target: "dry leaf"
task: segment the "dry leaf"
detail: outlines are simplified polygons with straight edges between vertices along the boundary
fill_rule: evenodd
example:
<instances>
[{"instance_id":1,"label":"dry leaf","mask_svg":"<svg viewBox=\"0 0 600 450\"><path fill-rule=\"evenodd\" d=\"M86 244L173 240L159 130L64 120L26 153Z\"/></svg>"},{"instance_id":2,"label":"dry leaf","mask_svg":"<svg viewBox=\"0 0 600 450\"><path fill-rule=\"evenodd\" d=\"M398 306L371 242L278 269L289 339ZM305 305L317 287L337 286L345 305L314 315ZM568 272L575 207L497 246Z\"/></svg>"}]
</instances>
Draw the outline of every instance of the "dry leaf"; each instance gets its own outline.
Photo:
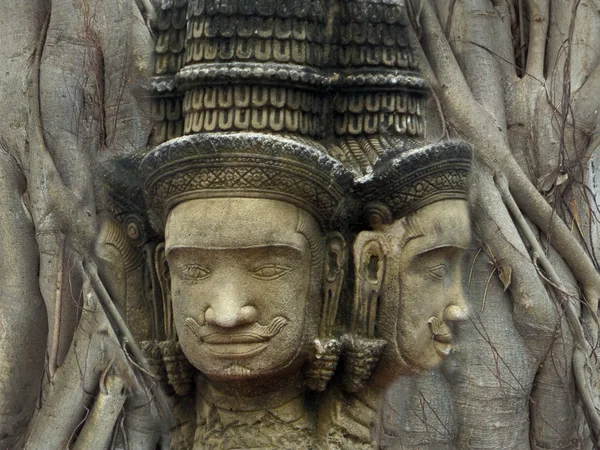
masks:
<instances>
[{"instance_id":1,"label":"dry leaf","mask_svg":"<svg viewBox=\"0 0 600 450\"><path fill-rule=\"evenodd\" d=\"M499 269L499 277L502 282L504 286L504 291L506 291L509 287L511 283L512 271L512 267L507 265L508 266L500 266Z\"/></svg>"}]
</instances>

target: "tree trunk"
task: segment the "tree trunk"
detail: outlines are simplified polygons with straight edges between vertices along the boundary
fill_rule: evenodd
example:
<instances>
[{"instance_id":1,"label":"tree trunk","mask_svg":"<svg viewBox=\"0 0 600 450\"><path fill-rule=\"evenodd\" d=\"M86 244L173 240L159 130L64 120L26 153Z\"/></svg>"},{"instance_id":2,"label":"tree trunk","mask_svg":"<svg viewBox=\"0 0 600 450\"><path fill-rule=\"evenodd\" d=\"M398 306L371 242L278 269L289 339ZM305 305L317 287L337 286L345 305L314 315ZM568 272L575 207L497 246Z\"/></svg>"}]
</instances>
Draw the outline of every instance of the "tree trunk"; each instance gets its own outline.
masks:
<instances>
[{"instance_id":1,"label":"tree trunk","mask_svg":"<svg viewBox=\"0 0 600 450\"><path fill-rule=\"evenodd\" d=\"M432 142L449 137L469 141L476 152L472 179L471 212L476 239L468 256L464 284L469 297L470 319L456 330L457 343L454 355L438 370L419 376L401 378L388 390L378 429L381 449L597 448L600 444L600 385L597 359L600 237L600 115L600 5L592 0L395 0L405 4L412 27L410 41L421 57L421 68L433 91L428 107L427 139ZM29 426L31 449L48 443L29 421L41 411L51 411L55 402L67 402L73 410L69 426L76 427L83 418L93 390L110 363L97 356L82 393L62 399L61 394L79 380L60 378L61 366L77 366L69 352L80 339L83 347L107 337L81 334L88 318L81 313L97 229L97 215L106 212L106 199L97 193L99 168L116 153L134 158L151 142L152 126L149 103L153 39L148 23L156 18L149 0L26 0L0 0L2 40L0 53L0 203L0 409L0 448L13 448ZM95 411L94 420L116 420L124 398L117 391L109 418ZM138 386L129 378L109 378L114 385ZM158 438L152 430L139 439L151 447ZM57 415L50 412L39 425L52 428ZM57 446L71 441L71 433L56 434ZM125 367L127 359L119 342L114 351ZM110 344L123 337L112 332L116 322L111 318ZM151 256L144 261L152 268Z\"/></svg>"}]
</instances>

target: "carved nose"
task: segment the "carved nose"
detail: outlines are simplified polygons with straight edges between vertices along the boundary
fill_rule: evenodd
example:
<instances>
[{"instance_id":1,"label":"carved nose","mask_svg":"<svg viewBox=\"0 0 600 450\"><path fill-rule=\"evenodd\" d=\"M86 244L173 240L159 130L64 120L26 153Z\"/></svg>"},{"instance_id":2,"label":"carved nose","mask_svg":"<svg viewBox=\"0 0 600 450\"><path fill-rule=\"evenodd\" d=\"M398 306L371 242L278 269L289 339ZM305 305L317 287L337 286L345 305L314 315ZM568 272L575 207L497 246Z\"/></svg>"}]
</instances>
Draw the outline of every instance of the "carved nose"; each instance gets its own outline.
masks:
<instances>
[{"instance_id":1,"label":"carved nose","mask_svg":"<svg viewBox=\"0 0 600 450\"><path fill-rule=\"evenodd\" d=\"M257 312L256 308L247 302L244 293L235 291L229 286L222 289L218 294L213 297L213 300L205 312L205 320L207 324L213 325L225 328L231 328L256 322Z\"/></svg>"},{"instance_id":2,"label":"carved nose","mask_svg":"<svg viewBox=\"0 0 600 450\"><path fill-rule=\"evenodd\" d=\"M217 308L211 307L208 308L205 313L205 319L207 324L209 324L225 328L231 328L255 322L257 313L256 308L252 306L243 306L242 308L238 308L231 304L230 307L226 306Z\"/></svg>"},{"instance_id":3,"label":"carved nose","mask_svg":"<svg viewBox=\"0 0 600 450\"><path fill-rule=\"evenodd\" d=\"M454 304L445 308L443 317L445 322L458 322L466 320L468 316L465 307Z\"/></svg>"},{"instance_id":4,"label":"carved nose","mask_svg":"<svg viewBox=\"0 0 600 450\"><path fill-rule=\"evenodd\" d=\"M468 308L460 276L455 278L448 292L449 305L444 309L443 316L443 320L446 322L460 322L466 320L468 317Z\"/></svg>"}]
</instances>

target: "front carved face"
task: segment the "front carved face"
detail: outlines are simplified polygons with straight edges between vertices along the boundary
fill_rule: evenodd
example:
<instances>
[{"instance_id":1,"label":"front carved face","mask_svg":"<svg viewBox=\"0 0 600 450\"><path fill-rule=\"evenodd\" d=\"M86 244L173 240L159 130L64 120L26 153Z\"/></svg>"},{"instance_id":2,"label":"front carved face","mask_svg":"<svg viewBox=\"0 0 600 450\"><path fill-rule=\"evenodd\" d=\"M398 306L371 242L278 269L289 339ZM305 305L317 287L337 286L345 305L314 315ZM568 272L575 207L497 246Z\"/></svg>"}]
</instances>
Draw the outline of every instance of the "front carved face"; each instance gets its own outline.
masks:
<instances>
[{"instance_id":1,"label":"front carved face","mask_svg":"<svg viewBox=\"0 0 600 450\"><path fill-rule=\"evenodd\" d=\"M466 305L462 284L464 251L471 243L471 230L467 202L462 200L444 200L426 206L407 217L396 221L390 225L379 225L376 231L360 233L355 244L355 253L363 261L376 261L372 264L361 264L357 270L370 285L362 288L364 292L378 291L377 323L374 337L384 339L387 343L375 375L385 384L392 381L398 374L424 371L435 367L452 352L451 322L466 319Z\"/></svg>"},{"instance_id":2,"label":"front carved face","mask_svg":"<svg viewBox=\"0 0 600 450\"><path fill-rule=\"evenodd\" d=\"M307 228L313 235L310 239L323 239L318 225L309 214L287 203L269 199L219 198L190 200L175 207L168 216L165 235L165 251L171 278L171 292L175 325L183 351L191 363L212 380L248 379L297 372L305 360L310 340L316 335L322 285L322 266L315 265L309 240L305 236ZM297 231L299 222L303 222L303 234Z\"/></svg>"}]
</instances>

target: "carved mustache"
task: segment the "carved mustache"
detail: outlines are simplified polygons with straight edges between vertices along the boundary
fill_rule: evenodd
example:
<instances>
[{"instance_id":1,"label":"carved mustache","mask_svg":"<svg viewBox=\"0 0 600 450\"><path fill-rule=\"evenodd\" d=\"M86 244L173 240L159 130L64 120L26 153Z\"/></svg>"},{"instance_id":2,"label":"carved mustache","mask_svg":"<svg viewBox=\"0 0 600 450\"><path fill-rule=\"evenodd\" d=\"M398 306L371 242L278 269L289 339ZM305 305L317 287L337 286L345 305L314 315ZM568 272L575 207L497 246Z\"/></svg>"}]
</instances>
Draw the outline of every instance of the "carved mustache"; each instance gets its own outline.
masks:
<instances>
[{"instance_id":1,"label":"carved mustache","mask_svg":"<svg viewBox=\"0 0 600 450\"><path fill-rule=\"evenodd\" d=\"M194 319L189 317L185 319L184 324L185 328L195 336L199 341L210 344L228 344L266 342L276 335L287 325L288 321L285 317L277 316L267 325L261 325L256 322L250 325L242 327L236 327L235 330L229 330L218 326L210 325L200 326Z\"/></svg>"},{"instance_id":2,"label":"carved mustache","mask_svg":"<svg viewBox=\"0 0 600 450\"><path fill-rule=\"evenodd\" d=\"M428 321L429 327L432 334L434 340L444 343L452 343L452 337L451 332L448 326L441 320L437 317L433 316Z\"/></svg>"}]
</instances>

